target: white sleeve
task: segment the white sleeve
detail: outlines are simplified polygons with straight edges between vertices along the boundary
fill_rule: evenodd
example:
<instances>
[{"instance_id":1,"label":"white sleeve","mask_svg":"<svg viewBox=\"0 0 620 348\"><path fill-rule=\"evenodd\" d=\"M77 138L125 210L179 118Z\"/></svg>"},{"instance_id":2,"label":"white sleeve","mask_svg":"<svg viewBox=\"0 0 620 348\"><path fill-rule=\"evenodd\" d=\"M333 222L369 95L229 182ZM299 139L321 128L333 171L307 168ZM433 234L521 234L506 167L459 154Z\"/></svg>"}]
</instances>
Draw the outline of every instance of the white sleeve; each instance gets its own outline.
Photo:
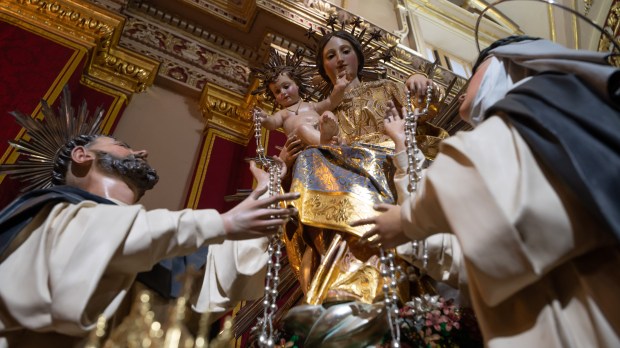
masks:
<instances>
[{"instance_id":1,"label":"white sleeve","mask_svg":"<svg viewBox=\"0 0 620 348\"><path fill-rule=\"evenodd\" d=\"M210 246L208 252L204 278L201 290L194 309L199 312L209 312L222 313L234 307L241 300L253 300L263 296L268 255L266 251L268 243L268 237L260 238L242 241L233 241L227 240L223 244Z\"/></svg>"},{"instance_id":2,"label":"white sleeve","mask_svg":"<svg viewBox=\"0 0 620 348\"><path fill-rule=\"evenodd\" d=\"M464 266L462 262L462 255L460 246L455 235L448 233L439 233L425 239L428 256L427 266L424 267L422 255L414 255L411 243L405 243L397 248L398 255L402 257L410 263L423 270L433 279L444 282L456 289L460 289L466 287L466 279Z\"/></svg>"},{"instance_id":3,"label":"white sleeve","mask_svg":"<svg viewBox=\"0 0 620 348\"><path fill-rule=\"evenodd\" d=\"M427 274L437 281L442 281L455 288L461 288L466 286L467 279L465 273L462 263L462 256L460 247L457 238L453 234L447 233L438 233L425 239L428 256L428 262L425 270ZM409 181L407 173L407 155L405 151L401 151L393 156L392 159L396 169L394 180L398 196L398 204L406 206L402 209L408 211L403 215L409 226L411 217L408 213L410 209L410 202L415 200L415 196L411 196L407 189ZM398 254L409 262L421 269L423 268L422 255L413 255L411 243L406 243L397 248ZM423 180L418 185L418 191L423 192ZM421 153L418 161L426 161Z\"/></svg>"},{"instance_id":4,"label":"white sleeve","mask_svg":"<svg viewBox=\"0 0 620 348\"><path fill-rule=\"evenodd\" d=\"M52 331L72 335L82 335L94 325L98 315L102 313L109 317L114 314L138 272L149 270L159 260L178 255L187 254L206 244L223 242L225 235L221 216L215 210L186 210L175 212L165 210L147 211L140 205L124 206L106 205L85 201L75 205L63 203L43 210L27 228L32 231L28 239L0 265L0 296L16 325L38 331Z\"/></svg>"},{"instance_id":5,"label":"white sleeve","mask_svg":"<svg viewBox=\"0 0 620 348\"><path fill-rule=\"evenodd\" d=\"M392 156L392 161L396 169L393 180L395 185L397 196L397 204L401 205L410 195L408 191L409 177L407 173L408 165L408 160L406 151L402 151L397 153ZM418 161L420 166L424 166L425 159L423 154L420 152L416 158Z\"/></svg>"}]
</instances>

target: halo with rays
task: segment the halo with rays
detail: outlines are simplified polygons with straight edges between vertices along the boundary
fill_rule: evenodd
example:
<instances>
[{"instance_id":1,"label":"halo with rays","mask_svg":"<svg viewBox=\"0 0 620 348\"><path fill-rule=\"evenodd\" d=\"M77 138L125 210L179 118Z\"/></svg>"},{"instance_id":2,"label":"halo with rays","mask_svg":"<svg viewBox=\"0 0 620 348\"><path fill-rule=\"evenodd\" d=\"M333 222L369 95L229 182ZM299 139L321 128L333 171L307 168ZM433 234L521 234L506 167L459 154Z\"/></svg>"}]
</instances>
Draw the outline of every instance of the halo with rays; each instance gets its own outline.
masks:
<instances>
[{"instance_id":1,"label":"halo with rays","mask_svg":"<svg viewBox=\"0 0 620 348\"><path fill-rule=\"evenodd\" d=\"M288 53L284 57L273 48L270 48L269 56L267 61L262 67L256 67L251 69L254 76L261 81L258 88L252 91L253 96L262 92L267 99L274 103L275 108L275 99L268 89L270 84L276 81L280 74L287 73L295 82L298 86L299 90L299 94L302 99L306 99L310 96L312 89L312 76L314 73L314 66L304 62L304 50L297 50L294 54Z\"/></svg>"},{"instance_id":2,"label":"halo with rays","mask_svg":"<svg viewBox=\"0 0 620 348\"><path fill-rule=\"evenodd\" d=\"M52 187L52 175L59 151L63 146L79 135L100 135L100 127L103 120L104 110L99 106L93 114L89 115L86 100L82 102L76 115L71 103L71 95L67 84L63 89L59 108L57 113L52 109L45 100L41 100L42 112L44 116L43 120L36 119L19 111L15 111L10 113L25 130L29 140L23 138L16 141L9 141L10 145L14 147L21 156L15 164L6 164L0 165L0 174L6 174L26 184L21 191L27 191L35 189Z\"/></svg>"},{"instance_id":3,"label":"halo with rays","mask_svg":"<svg viewBox=\"0 0 620 348\"><path fill-rule=\"evenodd\" d=\"M337 31L344 31L348 32L357 39L362 48L362 52L365 61L364 66L358 77L362 80L374 80L386 77L387 70L381 62L389 62L392 57L392 52L397 44L387 47L382 43L384 40L384 32L376 27L371 30L365 25L360 17L355 17L349 20L339 20L337 16L332 15L325 21L328 28L320 27L318 31L310 27L306 32L306 36L317 45L321 37ZM320 81L316 89L317 93L323 97L328 96L332 89L332 85L320 77ZM317 54L318 46L311 49Z\"/></svg>"}]
</instances>

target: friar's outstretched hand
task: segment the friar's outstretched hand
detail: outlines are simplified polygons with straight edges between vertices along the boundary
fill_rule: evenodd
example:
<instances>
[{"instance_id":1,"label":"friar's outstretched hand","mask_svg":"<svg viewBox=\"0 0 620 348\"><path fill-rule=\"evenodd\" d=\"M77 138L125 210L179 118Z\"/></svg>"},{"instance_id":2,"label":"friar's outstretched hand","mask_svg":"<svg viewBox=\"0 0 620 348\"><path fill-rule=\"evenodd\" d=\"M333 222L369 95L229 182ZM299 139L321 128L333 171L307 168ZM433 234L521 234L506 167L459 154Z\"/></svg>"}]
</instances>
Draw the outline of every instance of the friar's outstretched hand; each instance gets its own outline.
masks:
<instances>
[{"instance_id":1,"label":"friar's outstretched hand","mask_svg":"<svg viewBox=\"0 0 620 348\"><path fill-rule=\"evenodd\" d=\"M232 209L221 215L224 223L224 229L229 240L239 240L256 238L266 236L275 233L278 227L287 222L289 218L297 213L297 209L293 208L269 208L273 205L280 207L279 203L287 201L294 200L299 198L299 193L289 193L261 198L262 195L267 192L267 187L255 190L247 198Z\"/></svg>"},{"instance_id":2,"label":"friar's outstretched hand","mask_svg":"<svg viewBox=\"0 0 620 348\"><path fill-rule=\"evenodd\" d=\"M362 236L360 242L368 245L374 247L392 248L405 243L410 240L404 233L401 220L401 206L381 203L374 206L374 210L381 212L379 215L372 217L352 222L350 225L354 227L364 225L375 224L370 230Z\"/></svg>"},{"instance_id":3,"label":"friar's outstretched hand","mask_svg":"<svg viewBox=\"0 0 620 348\"><path fill-rule=\"evenodd\" d=\"M236 240L249 239L266 236L277 232L277 227L283 225L292 216L297 214L297 209L293 208L280 208L282 202L298 199L300 193L291 193L281 194L270 197L261 197L267 192L268 186L269 174L263 170L259 169L254 161L250 161L250 169L252 173L258 181L257 187L247 198L232 209L222 215L225 230L227 235L227 239ZM274 157L274 160L280 164L282 169L281 175L286 174L286 167L280 158ZM273 206L278 208L271 208Z\"/></svg>"}]
</instances>

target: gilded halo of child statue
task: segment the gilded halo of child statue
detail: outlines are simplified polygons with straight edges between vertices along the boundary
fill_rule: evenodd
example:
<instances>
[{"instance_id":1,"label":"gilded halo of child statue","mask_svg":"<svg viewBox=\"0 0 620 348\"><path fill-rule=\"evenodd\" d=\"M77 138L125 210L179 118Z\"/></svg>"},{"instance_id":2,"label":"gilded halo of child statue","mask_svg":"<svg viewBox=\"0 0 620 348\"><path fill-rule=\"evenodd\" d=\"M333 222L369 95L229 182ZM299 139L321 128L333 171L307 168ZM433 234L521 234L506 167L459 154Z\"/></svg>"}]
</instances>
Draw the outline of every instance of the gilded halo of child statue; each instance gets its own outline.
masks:
<instances>
[{"instance_id":1,"label":"gilded halo of child statue","mask_svg":"<svg viewBox=\"0 0 620 348\"><path fill-rule=\"evenodd\" d=\"M295 135L301 140L304 145L326 145L334 142L339 134L338 122L331 111L341 102L344 96L344 91L349 82L344 72L340 73L331 94L319 102L306 101L309 95L308 87L311 70L309 66L304 66L302 51L297 52L291 56L289 52L284 59L273 47L270 51L269 60L265 68L257 68L253 70L261 82L261 88L254 93L264 91L268 99L272 100L281 109L270 115L261 109L257 109L259 119L263 127L269 130L275 130L282 127L288 137Z\"/></svg>"}]
</instances>

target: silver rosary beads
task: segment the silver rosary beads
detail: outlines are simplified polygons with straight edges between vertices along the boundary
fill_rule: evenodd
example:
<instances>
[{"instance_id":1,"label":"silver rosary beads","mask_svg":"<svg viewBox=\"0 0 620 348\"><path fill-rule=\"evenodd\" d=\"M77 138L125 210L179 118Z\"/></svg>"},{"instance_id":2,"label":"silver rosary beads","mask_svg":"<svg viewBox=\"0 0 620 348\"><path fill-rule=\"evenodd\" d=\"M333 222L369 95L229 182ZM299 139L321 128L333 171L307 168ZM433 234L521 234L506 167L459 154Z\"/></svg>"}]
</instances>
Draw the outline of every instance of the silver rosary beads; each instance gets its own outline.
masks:
<instances>
[{"instance_id":1,"label":"silver rosary beads","mask_svg":"<svg viewBox=\"0 0 620 348\"><path fill-rule=\"evenodd\" d=\"M277 309L278 287L280 281L279 272L281 268L282 246L281 237L282 227L278 227L278 231L270 238L268 249L268 255L266 279L265 284L265 293L263 301L263 317L259 319L260 331L259 341L258 343L260 347L274 347L275 343L275 335L274 320ZM261 142L261 124L257 110L254 110L253 117L256 143L257 161L265 168L269 170L269 177L268 192L269 196L274 196L279 192L281 185L281 168L279 163L266 157L264 148ZM277 208L274 204L271 208Z\"/></svg>"},{"instance_id":2,"label":"silver rosary beads","mask_svg":"<svg viewBox=\"0 0 620 348\"><path fill-rule=\"evenodd\" d=\"M411 96L409 91L407 91L407 113L405 117L405 142L408 161L408 167L407 172L409 179L408 190L410 194L416 192L418 183L421 179L422 164L419 160L420 153L415 136L417 128L417 122L420 116L426 115L432 98L432 91L433 87L430 83L427 88L424 108L418 113L414 112L411 102ZM419 255L422 253L423 268L426 268L428 261L428 254L425 241L412 241L413 255Z\"/></svg>"}]
</instances>

